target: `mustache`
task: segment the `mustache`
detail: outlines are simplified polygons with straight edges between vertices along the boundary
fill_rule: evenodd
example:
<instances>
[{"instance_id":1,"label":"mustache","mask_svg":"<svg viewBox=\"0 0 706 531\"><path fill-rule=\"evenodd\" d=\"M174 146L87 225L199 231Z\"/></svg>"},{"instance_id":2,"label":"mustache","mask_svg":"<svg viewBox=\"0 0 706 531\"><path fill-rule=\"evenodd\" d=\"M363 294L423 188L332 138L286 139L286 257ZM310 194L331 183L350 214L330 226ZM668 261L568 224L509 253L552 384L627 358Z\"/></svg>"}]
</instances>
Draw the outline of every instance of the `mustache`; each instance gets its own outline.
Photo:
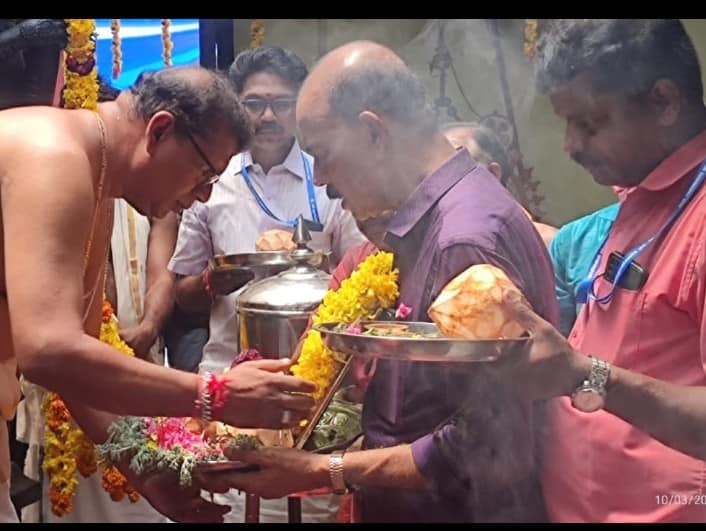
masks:
<instances>
[{"instance_id":1,"label":"mustache","mask_svg":"<svg viewBox=\"0 0 706 531\"><path fill-rule=\"evenodd\" d=\"M283 127L278 124L269 122L271 123L264 123L258 126L255 130L255 134L264 133L280 133L284 131Z\"/></svg>"},{"instance_id":2,"label":"mustache","mask_svg":"<svg viewBox=\"0 0 706 531\"><path fill-rule=\"evenodd\" d=\"M592 157L584 153L578 152L580 153L573 153L569 156L578 164L584 167L595 166L600 165L600 161L599 161Z\"/></svg>"},{"instance_id":3,"label":"mustache","mask_svg":"<svg viewBox=\"0 0 706 531\"><path fill-rule=\"evenodd\" d=\"M343 197L339 191L330 184L326 186L326 193L329 199L339 199Z\"/></svg>"}]
</instances>

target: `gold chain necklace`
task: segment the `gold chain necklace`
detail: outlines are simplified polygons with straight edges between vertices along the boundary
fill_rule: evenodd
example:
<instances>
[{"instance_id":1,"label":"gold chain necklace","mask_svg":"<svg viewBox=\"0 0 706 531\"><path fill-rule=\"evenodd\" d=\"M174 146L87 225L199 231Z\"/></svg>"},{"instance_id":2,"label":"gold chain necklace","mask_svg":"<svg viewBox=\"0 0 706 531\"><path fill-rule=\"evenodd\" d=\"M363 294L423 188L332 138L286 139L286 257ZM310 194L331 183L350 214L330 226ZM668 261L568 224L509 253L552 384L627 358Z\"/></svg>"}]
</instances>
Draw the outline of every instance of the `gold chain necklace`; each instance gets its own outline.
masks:
<instances>
[{"instance_id":1,"label":"gold chain necklace","mask_svg":"<svg viewBox=\"0 0 706 531\"><path fill-rule=\"evenodd\" d=\"M105 178L107 171L107 137L104 122L97 112L95 113L100 132L101 142L101 160L100 173L96 191L96 203L93 214L91 226L91 230L84 254L84 279L87 272L88 263L93 246L97 227L98 220L103 209L103 198ZM84 317L83 321L85 322L93 305L98 288L101 281L100 266L91 290L83 295L84 301ZM105 224L106 228L106 237L109 236L110 230L112 226L112 216L109 215ZM107 267L108 253L109 245L107 245L103 281L104 283ZM112 213L112 209L109 209L108 215Z\"/></svg>"}]
</instances>

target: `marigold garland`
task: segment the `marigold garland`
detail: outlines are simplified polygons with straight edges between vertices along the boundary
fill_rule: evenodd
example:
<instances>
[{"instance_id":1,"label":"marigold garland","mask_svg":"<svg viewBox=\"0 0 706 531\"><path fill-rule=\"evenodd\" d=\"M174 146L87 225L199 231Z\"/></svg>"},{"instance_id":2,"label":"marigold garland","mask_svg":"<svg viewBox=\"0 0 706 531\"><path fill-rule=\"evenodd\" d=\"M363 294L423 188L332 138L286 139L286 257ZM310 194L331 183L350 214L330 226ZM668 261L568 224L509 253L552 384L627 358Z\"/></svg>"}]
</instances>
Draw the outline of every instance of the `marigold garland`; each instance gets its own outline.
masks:
<instances>
[{"instance_id":1,"label":"marigold garland","mask_svg":"<svg viewBox=\"0 0 706 531\"><path fill-rule=\"evenodd\" d=\"M364 319L373 319L383 310L392 308L399 295L398 282L399 270L393 267L394 255L382 250L367 257L349 277L343 281L338 289L326 293L321 304L312 318L314 324L330 322L349 323ZM331 350L325 346L319 332L310 329L303 343L297 362L292 368L292 373L304 379L312 381L318 385L313 397L316 401L321 400L326 394L336 378L339 369Z\"/></svg>"},{"instance_id":2,"label":"marigold garland","mask_svg":"<svg viewBox=\"0 0 706 531\"><path fill-rule=\"evenodd\" d=\"M78 482L76 471L85 474L95 470L95 457L92 453L92 446L71 420L71 416L62 399L55 393L46 393L43 407L46 420L44 461L42 465L50 480L49 496L54 514L61 516L72 510L72 499ZM63 107L71 109L83 108L97 110L98 88L95 54L95 21L91 19L66 19L68 41L65 50L63 101Z\"/></svg>"},{"instance_id":3,"label":"marigold garland","mask_svg":"<svg viewBox=\"0 0 706 531\"><path fill-rule=\"evenodd\" d=\"M49 495L53 513L59 517L72 511L72 499L78 484L77 471L86 478L100 468L103 487L114 501L121 501L126 495L133 503L139 499L139 494L128 484L126 479L119 470L106 461L97 460L95 446L72 420L71 415L60 396L51 392L46 395L44 403L44 412L46 420L45 441L45 452L43 468L50 480ZM130 356L134 356L134 352L119 336L117 322L110 302L104 300L102 310L102 319L100 333L100 340Z\"/></svg>"},{"instance_id":4,"label":"marigold garland","mask_svg":"<svg viewBox=\"0 0 706 531\"><path fill-rule=\"evenodd\" d=\"M64 72L63 107L71 109L77 109L81 108L93 110L97 110L98 92L98 84L95 53L96 44L95 39L96 24L94 19L66 19L68 38L68 42L65 49L66 55L64 66Z\"/></svg>"},{"instance_id":5,"label":"marigold garland","mask_svg":"<svg viewBox=\"0 0 706 531\"><path fill-rule=\"evenodd\" d=\"M170 29L171 23L170 19L162 19L161 23L162 29L163 58L166 67L172 67L172 55L173 44L171 38L171 34Z\"/></svg>"},{"instance_id":6,"label":"marigold garland","mask_svg":"<svg viewBox=\"0 0 706 531\"><path fill-rule=\"evenodd\" d=\"M536 53L536 45L538 33L538 19L526 19L525 22L524 35L525 39L524 46L524 53L528 60L533 60Z\"/></svg>"},{"instance_id":7,"label":"marigold garland","mask_svg":"<svg viewBox=\"0 0 706 531\"><path fill-rule=\"evenodd\" d=\"M121 41L119 33L120 29L120 19L111 19L111 26L112 42L111 46L112 54L112 75L113 79L117 79L120 75L122 67L122 60Z\"/></svg>"},{"instance_id":8,"label":"marigold garland","mask_svg":"<svg viewBox=\"0 0 706 531\"><path fill-rule=\"evenodd\" d=\"M264 23L264 19L252 19L250 26L250 48L257 48L263 46L265 32Z\"/></svg>"}]
</instances>

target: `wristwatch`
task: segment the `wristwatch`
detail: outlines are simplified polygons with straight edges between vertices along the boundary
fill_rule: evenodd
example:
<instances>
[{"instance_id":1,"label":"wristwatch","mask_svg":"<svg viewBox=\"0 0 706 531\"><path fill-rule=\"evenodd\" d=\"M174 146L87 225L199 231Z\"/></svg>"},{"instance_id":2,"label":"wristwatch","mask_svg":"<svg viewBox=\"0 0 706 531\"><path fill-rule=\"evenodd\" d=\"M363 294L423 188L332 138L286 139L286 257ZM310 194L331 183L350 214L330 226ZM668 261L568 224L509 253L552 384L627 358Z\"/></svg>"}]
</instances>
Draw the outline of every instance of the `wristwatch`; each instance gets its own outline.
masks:
<instances>
[{"instance_id":1,"label":"wristwatch","mask_svg":"<svg viewBox=\"0 0 706 531\"><path fill-rule=\"evenodd\" d=\"M596 411L603 408L605 403L606 388L610 374L610 364L603 360L593 356L590 356L592 363L590 372L587 379L576 389L572 395L572 405L580 411L588 413Z\"/></svg>"},{"instance_id":2,"label":"wristwatch","mask_svg":"<svg viewBox=\"0 0 706 531\"><path fill-rule=\"evenodd\" d=\"M344 480L343 469L343 458L345 451L336 450L329 455L329 474L334 494L340 495L345 494L348 490Z\"/></svg>"}]
</instances>

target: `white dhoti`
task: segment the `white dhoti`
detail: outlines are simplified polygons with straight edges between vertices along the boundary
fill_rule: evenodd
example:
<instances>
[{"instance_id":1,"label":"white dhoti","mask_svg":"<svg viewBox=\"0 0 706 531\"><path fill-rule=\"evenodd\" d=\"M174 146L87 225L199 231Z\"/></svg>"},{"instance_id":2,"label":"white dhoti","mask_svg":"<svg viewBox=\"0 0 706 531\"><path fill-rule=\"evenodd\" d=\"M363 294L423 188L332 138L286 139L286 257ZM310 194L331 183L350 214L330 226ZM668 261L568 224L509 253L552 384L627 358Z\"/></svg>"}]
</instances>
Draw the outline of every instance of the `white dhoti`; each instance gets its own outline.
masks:
<instances>
[{"instance_id":1,"label":"white dhoti","mask_svg":"<svg viewBox=\"0 0 706 531\"><path fill-rule=\"evenodd\" d=\"M18 517L10 499L10 483L9 464L10 460L9 445L9 439L7 423L4 419L0 418L0 523L14 523L18 522Z\"/></svg>"},{"instance_id":2,"label":"white dhoti","mask_svg":"<svg viewBox=\"0 0 706 531\"><path fill-rule=\"evenodd\" d=\"M115 284L117 296L117 310L116 315L122 329L134 326L142 321L146 291L146 281L147 261L149 238L151 225L148 218L139 214L124 199L116 200L114 212L114 224L111 242L111 250ZM164 355L161 337L150 350L147 360L160 365L164 365Z\"/></svg>"},{"instance_id":3,"label":"white dhoti","mask_svg":"<svg viewBox=\"0 0 706 531\"><path fill-rule=\"evenodd\" d=\"M57 517L52 513L48 503L44 504L45 508L44 522L51 523L164 523L166 517L154 510L142 497L135 503L130 502L126 496L121 502L114 502L100 484L102 480L99 470L87 478L79 476L79 481L73 501L73 511L61 517ZM48 482L43 483L43 499L48 501Z\"/></svg>"},{"instance_id":4,"label":"white dhoti","mask_svg":"<svg viewBox=\"0 0 706 531\"><path fill-rule=\"evenodd\" d=\"M44 430L44 419L42 411L42 405L46 391L41 387L21 378L21 386L23 398L18 407L16 427L16 436L18 440L28 445L23 471L24 475L36 481L42 481L41 460L41 451L43 446ZM36 503L23 508L21 512L23 523L37 523L41 521L40 510L40 504Z\"/></svg>"}]
</instances>

